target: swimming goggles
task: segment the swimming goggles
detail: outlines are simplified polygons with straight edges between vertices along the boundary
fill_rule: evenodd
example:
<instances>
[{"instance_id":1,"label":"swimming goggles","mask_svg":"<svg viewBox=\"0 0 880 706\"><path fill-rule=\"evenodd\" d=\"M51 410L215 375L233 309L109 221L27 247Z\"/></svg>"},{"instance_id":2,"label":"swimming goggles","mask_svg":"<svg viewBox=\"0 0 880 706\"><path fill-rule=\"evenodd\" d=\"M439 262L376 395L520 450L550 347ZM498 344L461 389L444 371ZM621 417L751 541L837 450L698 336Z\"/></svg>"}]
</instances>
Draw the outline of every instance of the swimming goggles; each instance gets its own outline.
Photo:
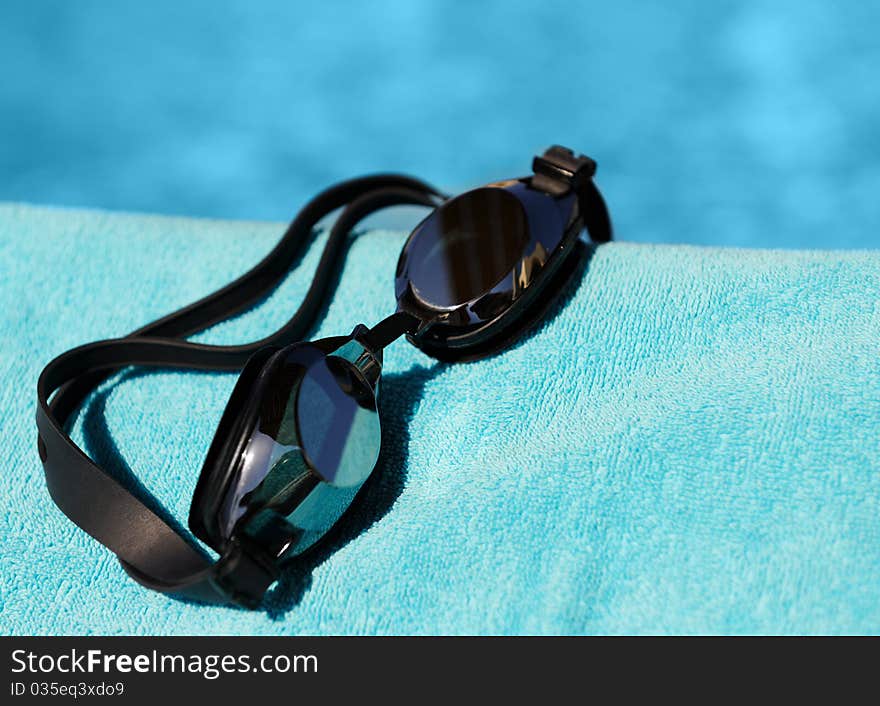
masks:
<instances>
[{"instance_id":1,"label":"swimming goggles","mask_svg":"<svg viewBox=\"0 0 880 706\"><path fill-rule=\"evenodd\" d=\"M575 274L587 248L581 236L585 229L595 244L611 240L611 223L603 200L593 181L596 164L556 145L534 159L532 176L495 182L450 199L420 180L398 175L376 175L346 181L325 190L304 207L272 251L252 269L223 288L124 337L87 344L63 353L48 364L38 380L38 448L51 498L72 521L117 555L125 570L145 587L201 602L258 607L288 561L318 542L345 512L376 465L381 441L377 400L384 348L401 336L432 357L446 361L472 360L501 352L537 322ZM192 500L189 523L192 534L217 553L215 558L165 516L154 498L134 492L89 458L69 437L65 425L83 400L104 380L127 366L242 371L209 448ZM331 289L357 223L379 209L405 203L433 208L409 235L400 254L395 277L396 311L374 326L356 325L349 334L304 342ZM254 306L277 286L309 245L318 222L339 208L308 292L294 316L280 330L260 341L234 346L207 345L183 339Z\"/></svg>"}]
</instances>

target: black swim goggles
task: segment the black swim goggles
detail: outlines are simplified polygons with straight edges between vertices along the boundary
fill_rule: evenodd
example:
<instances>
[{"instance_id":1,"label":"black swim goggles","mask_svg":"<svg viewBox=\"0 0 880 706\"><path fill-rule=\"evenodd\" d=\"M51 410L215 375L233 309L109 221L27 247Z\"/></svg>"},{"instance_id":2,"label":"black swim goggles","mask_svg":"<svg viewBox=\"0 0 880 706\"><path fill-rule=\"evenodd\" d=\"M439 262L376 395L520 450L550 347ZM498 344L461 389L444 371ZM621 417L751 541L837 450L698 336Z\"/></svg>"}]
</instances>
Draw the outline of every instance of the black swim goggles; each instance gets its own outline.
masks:
<instances>
[{"instance_id":1,"label":"black swim goggles","mask_svg":"<svg viewBox=\"0 0 880 706\"><path fill-rule=\"evenodd\" d=\"M38 381L38 446L50 494L60 509L75 523L117 555L126 571L145 587L204 602L258 607L285 563L317 542L348 508L378 461L380 434L377 400L383 348L402 335L424 352L442 361L469 360L500 352L539 319L574 274L585 250L583 231L597 244L611 239L610 217L593 180L595 162L554 146L533 161L533 176L499 181L449 199L420 180L397 175L369 176L334 185L305 206L273 250L249 272L211 295L123 337L83 345L58 356L45 367ZM213 370L242 370L211 445L193 497L189 519L190 531L219 555L215 559L166 519L155 498L133 492L77 448L64 427L80 403L110 375L132 365ZM354 227L369 213L400 203L434 208L407 238L396 268L396 312L371 328L358 324L349 335L302 342L325 302ZM298 311L279 331L262 340L235 346L206 345L182 339L252 307L278 285L311 241L316 223L335 210L342 209L329 235L312 283Z\"/></svg>"}]
</instances>

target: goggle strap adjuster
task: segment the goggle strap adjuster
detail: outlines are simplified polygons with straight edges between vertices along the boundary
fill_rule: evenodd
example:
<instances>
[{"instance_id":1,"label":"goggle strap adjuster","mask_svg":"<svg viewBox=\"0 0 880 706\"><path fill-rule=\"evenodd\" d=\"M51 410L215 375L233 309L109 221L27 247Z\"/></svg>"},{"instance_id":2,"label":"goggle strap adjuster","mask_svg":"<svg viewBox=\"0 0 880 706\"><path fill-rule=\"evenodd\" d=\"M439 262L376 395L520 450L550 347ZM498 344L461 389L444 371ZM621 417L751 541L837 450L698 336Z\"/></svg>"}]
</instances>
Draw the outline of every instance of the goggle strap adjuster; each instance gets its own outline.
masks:
<instances>
[{"instance_id":1,"label":"goggle strap adjuster","mask_svg":"<svg viewBox=\"0 0 880 706\"><path fill-rule=\"evenodd\" d=\"M260 605L266 592L278 578L278 568L247 551L239 542L232 540L214 567L212 582L233 602L248 608L254 608Z\"/></svg>"},{"instance_id":2,"label":"goggle strap adjuster","mask_svg":"<svg viewBox=\"0 0 880 706\"><path fill-rule=\"evenodd\" d=\"M554 145L546 150L543 155L534 157L532 167L534 175L531 180L532 187L555 196L560 196L572 189L579 194L583 184L594 176L597 166L595 161L584 155L576 155L569 149L558 145Z\"/></svg>"}]
</instances>

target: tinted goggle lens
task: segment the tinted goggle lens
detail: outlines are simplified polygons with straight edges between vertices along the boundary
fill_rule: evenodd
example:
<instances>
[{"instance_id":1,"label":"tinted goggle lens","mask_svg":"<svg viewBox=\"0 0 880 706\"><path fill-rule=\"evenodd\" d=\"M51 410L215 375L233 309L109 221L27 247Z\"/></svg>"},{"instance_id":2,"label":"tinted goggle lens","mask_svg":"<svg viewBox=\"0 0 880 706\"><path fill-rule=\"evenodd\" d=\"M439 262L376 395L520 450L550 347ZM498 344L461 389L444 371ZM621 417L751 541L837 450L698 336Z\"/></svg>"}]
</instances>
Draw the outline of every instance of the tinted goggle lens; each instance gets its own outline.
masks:
<instances>
[{"instance_id":1,"label":"tinted goggle lens","mask_svg":"<svg viewBox=\"0 0 880 706\"><path fill-rule=\"evenodd\" d=\"M376 464L381 438L374 388L354 362L338 355L328 355L312 344L300 344L281 350L267 361L252 395L252 409L256 414L220 508L219 524L224 538L244 534L277 557L299 553L320 538L343 513Z\"/></svg>"},{"instance_id":2,"label":"tinted goggle lens","mask_svg":"<svg viewBox=\"0 0 880 706\"><path fill-rule=\"evenodd\" d=\"M404 275L419 298L427 304L439 308L457 307L483 295L509 275L525 251L529 241L528 221L522 204L512 193L500 188L482 188L467 193L443 206L422 223L407 252Z\"/></svg>"}]
</instances>

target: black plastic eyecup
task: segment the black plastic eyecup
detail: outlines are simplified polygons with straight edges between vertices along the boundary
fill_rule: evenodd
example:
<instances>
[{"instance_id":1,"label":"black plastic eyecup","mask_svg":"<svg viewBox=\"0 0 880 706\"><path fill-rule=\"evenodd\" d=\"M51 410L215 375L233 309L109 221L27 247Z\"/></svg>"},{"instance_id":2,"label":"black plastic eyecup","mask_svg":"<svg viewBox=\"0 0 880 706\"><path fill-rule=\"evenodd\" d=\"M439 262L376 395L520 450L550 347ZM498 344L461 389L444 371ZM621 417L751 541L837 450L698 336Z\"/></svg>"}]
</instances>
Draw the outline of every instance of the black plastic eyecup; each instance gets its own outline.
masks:
<instances>
[{"instance_id":1,"label":"black plastic eyecup","mask_svg":"<svg viewBox=\"0 0 880 706\"><path fill-rule=\"evenodd\" d=\"M398 269L398 307L421 319L421 328L407 338L427 355L443 361L469 361L491 356L506 349L527 330L538 322L578 269L577 265L586 250L580 236L585 227L593 243L607 243L612 237L611 221L606 205L593 180L597 164L591 159L560 146L554 146L533 160L534 176L491 185L515 195L524 207L533 230L531 237L541 242L533 254L525 255L502 280L515 283L508 289L498 287L452 310L436 308L418 295L418 283L407 279L410 262L404 259L408 249L418 252L418 245L410 245L421 237L436 237L437 225L431 231L429 221L440 219L439 212L457 207L456 201L478 192L469 192L444 204L413 231L404 249ZM547 199L566 215L565 220L552 225L554 209L547 206ZM542 239L541 229L558 228L555 236ZM449 262L448 267L474 268L472 263ZM469 202L459 210L471 212L476 206ZM458 275L451 271L447 277L453 281ZM496 307L508 297L500 312ZM503 227L494 220L491 227ZM479 316L485 310L491 313L487 316ZM536 194L545 195L542 202Z\"/></svg>"},{"instance_id":2,"label":"black plastic eyecup","mask_svg":"<svg viewBox=\"0 0 880 706\"><path fill-rule=\"evenodd\" d=\"M215 434L194 494L189 525L194 534L221 555L211 579L214 585L236 603L253 608L281 571L281 567L321 538L352 502L374 467L381 441L375 398L381 372L383 347L415 327L417 321L398 312L370 329L360 324L349 334L265 350L254 356L240 376ZM314 383L320 379L325 383L316 398ZM365 433L372 430L373 447L369 447ZM322 377L321 370L333 371L334 377Z\"/></svg>"}]
</instances>

